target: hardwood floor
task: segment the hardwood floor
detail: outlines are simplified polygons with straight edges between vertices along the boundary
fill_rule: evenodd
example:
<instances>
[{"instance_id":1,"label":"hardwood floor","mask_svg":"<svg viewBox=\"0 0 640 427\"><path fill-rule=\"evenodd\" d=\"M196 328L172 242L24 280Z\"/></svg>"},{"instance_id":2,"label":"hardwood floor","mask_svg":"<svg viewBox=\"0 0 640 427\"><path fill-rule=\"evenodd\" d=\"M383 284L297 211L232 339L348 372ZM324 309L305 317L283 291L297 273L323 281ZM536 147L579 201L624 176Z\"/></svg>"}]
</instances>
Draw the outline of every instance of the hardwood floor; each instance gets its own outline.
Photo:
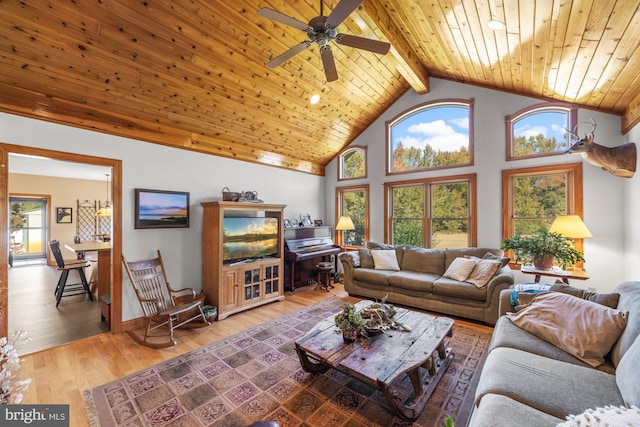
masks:
<instances>
[{"instance_id":1,"label":"hardwood floor","mask_svg":"<svg viewBox=\"0 0 640 427\"><path fill-rule=\"evenodd\" d=\"M22 357L21 378L32 378L32 383L24 395L23 404L70 404L70 426L87 426L88 422L83 397L84 391L177 356L189 351L260 324L334 295L348 297L341 283L329 292L315 289L312 285L299 288L293 293L287 293L286 299L233 315L206 328L176 331L178 345L170 348L155 350L136 344L126 333L117 334L107 333ZM485 332L492 332L492 327L463 320L456 319L456 323ZM359 299L351 298L354 302Z\"/></svg>"},{"instance_id":2,"label":"hardwood floor","mask_svg":"<svg viewBox=\"0 0 640 427\"><path fill-rule=\"evenodd\" d=\"M20 266L16 265L9 269L9 294L8 331L12 332L17 329L25 329L31 338L31 342L21 348L21 354L27 354L103 333L108 331L107 323L100 320L100 304L98 300L90 301L86 295L63 297L58 307L55 306L54 290L60 274L56 267L42 264ZM68 279L68 283L77 283L79 279L76 272L71 272ZM91 272L89 268L86 273L89 280Z\"/></svg>"}]
</instances>

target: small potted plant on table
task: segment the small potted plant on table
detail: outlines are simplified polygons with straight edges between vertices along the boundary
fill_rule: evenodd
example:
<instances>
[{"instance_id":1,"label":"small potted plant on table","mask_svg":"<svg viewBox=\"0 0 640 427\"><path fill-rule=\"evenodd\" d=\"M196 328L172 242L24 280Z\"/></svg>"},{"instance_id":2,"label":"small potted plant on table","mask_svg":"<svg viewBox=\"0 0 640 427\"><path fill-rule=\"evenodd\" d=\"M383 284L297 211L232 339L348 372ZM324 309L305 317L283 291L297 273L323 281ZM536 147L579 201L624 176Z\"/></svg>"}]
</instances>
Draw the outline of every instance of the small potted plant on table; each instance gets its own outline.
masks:
<instances>
[{"instance_id":1,"label":"small potted plant on table","mask_svg":"<svg viewBox=\"0 0 640 427\"><path fill-rule=\"evenodd\" d=\"M364 320L361 314L358 312L353 304L347 303L343 305L343 311L335 315L334 319L335 321L335 325L339 328L342 333L344 342L348 344L354 342L358 335L362 332L364 325Z\"/></svg>"}]
</instances>

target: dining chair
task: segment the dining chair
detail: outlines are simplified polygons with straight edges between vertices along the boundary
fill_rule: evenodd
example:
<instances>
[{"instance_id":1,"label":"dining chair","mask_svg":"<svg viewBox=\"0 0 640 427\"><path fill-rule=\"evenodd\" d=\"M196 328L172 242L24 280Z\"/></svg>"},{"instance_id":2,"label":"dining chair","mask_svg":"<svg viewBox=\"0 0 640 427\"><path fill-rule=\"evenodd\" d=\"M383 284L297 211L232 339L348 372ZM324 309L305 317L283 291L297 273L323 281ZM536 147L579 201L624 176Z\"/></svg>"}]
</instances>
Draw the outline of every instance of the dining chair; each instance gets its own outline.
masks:
<instances>
[{"instance_id":1,"label":"dining chair","mask_svg":"<svg viewBox=\"0 0 640 427\"><path fill-rule=\"evenodd\" d=\"M122 261L143 313L146 324L144 337L140 337L137 333L129 330L125 331L138 343L153 348L160 348L172 346L177 344L174 338L173 330L180 327L189 328L198 328L210 325L203 313L201 300L197 298L196 291L191 288L173 289L168 280L159 249L155 258L141 261L129 262L122 254ZM160 341L155 339L148 340L152 337L161 337ZM183 293L182 297L176 295Z\"/></svg>"},{"instance_id":2,"label":"dining chair","mask_svg":"<svg viewBox=\"0 0 640 427\"><path fill-rule=\"evenodd\" d=\"M87 281L84 269L89 266L85 260L65 260L61 252L58 240L50 240L49 245L50 249L56 261L57 266L61 274L55 289L54 293L56 297L56 306L57 308L62 297L78 295L86 293L92 301L93 295ZM80 279L79 283L67 283L70 271L77 271Z\"/></svg>"}]
</instances>

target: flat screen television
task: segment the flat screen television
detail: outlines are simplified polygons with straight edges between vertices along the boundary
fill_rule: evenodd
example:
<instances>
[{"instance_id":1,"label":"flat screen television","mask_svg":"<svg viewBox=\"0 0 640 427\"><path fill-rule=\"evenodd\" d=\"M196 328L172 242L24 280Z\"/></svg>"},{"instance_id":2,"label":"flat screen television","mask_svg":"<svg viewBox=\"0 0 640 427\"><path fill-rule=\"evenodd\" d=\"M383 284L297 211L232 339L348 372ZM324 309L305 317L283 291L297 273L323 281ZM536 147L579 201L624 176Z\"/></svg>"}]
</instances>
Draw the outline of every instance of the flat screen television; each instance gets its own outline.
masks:
<instances>
[{"instance_id":1,"label":"flat screen television","mask_svg":"<svg viewBox=\"0 0 640 427\"><path fill-rule=\"evenodd\" d=\"M278 219L269 217L225 217L223 220L223 263L229 263L260 258L272 257L278 253L278 233L279 229L278 224Z\"/></svg>"}]
</instances>

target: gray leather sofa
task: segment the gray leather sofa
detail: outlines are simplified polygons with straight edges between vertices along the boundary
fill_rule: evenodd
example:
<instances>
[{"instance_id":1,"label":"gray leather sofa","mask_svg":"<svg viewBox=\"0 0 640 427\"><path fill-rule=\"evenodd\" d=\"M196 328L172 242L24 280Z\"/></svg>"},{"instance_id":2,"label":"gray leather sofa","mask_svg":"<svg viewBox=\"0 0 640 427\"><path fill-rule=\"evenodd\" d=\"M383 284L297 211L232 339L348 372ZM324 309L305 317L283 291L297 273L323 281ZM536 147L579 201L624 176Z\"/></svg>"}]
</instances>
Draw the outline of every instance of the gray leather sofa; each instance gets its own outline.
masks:
<instances>
[{"instance_id":1,"label":"gray leather sofa","mask_svg":"<svg viewBox=\"0 0 640 427\"><path fill-rule=\"evenodd\" d=\"M488 356L484 365L476 393L476 406L470 425L474 427L511 427L515 425L525 427L555 426L566 421L568 415L584 417L587 410L610 406L619 407L640 406L640 378L638 371L640 360L640 282L635 281L619 284L612 292L620 295L615 309L628 313L626 326L601 365L594 367L562 349L515 325L509 317L501 316L495 327ZM502 291L501 312L512 311L509 301L511 291ZM638 425L639 417L631 424L620 424L614 423L605 425ZM583 333L592 334L599 332L597 327ZM625 411L617 417L629 416L629 412ZM637 411L631 415L638 417Z\"/></svg>"},{"instance_id":2,"label":"gray leather sofa","mask_svg":"<svg viewBox=\"0 0 640 427\"><path fill-rule=\"evenodd\" d=\"M500 291L509 288L514 282L514 276L505 259L502 265L485 286L479 287L468 282L442 277L455 258L468 256L483 258L489 253L498 260L504 254L501 249L483 248L429 249L406 246L394 246L373 242L366 242L366 249L355 252L344 252L339 255L342 264L344 276L344 288L349 294L378 300L385 298L389 302L494 324L498 318ZM395 249L400 271L375 269L372 262L367 263L366 252L378 249Z\"/></svg>"}]
</instances>

